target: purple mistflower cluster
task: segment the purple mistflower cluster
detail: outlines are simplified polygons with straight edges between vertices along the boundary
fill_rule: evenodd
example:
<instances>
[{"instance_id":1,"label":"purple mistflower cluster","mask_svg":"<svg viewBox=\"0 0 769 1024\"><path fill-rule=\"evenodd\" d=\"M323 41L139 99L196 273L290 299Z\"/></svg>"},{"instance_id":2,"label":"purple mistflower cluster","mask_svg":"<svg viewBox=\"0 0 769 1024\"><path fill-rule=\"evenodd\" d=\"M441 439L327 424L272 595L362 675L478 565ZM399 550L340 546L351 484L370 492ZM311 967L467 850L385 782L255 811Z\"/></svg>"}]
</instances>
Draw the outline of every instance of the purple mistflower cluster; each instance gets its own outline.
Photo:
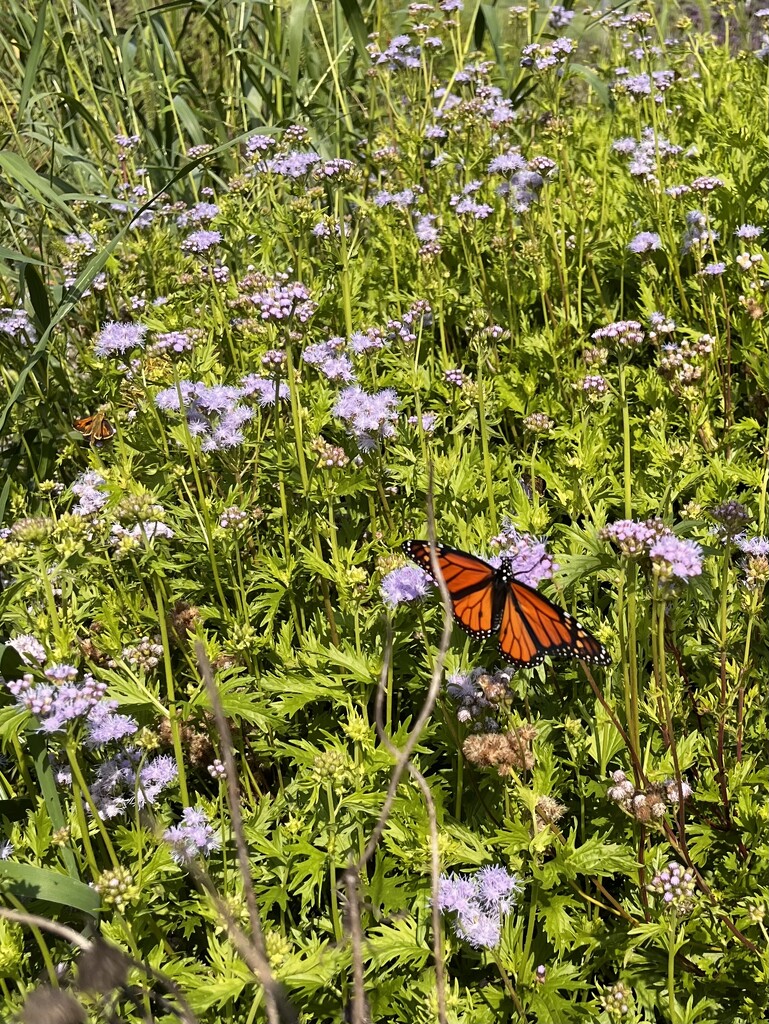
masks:
<instances>
[{"instance_id":1,"label":"purple mistflower cluster","mask_svg":"<svg viewBox=\"0 0 769 1024\"><path fill-rule=\"evenodd\" d=\"M744 536L736 539L736 546L745 556L741 564L744 586L751 591L761 591L769 581L769 537L757 536L750 538Z\"/></svg>"},{"instance_id":2,"label":"purple mistflower cluster","mask_svg":"<svg viewBox=\"0 0 769 1024\"><path fill-rule=\"evenodd\" d=\"M632 320L613 322L593 332L591 336L595 341L606 342L622 347L636 347L642 344L644 340L644 334L642 324Z\"/></svg>"},{"instance_id":3,"label":"purple mistflower cluster","mask_svg":"<svg viewBox=\"0 0 769 1024\"><path fill-rule=\"evenodd\" d=\"M351 160L337 157L325 161L321 164L316 166L314 170L315 177L321 180L341 179L351 177L356 170L356 166Z\"/></svg>"},{"instance_id":4,"label":"purple mistflower cluster","mask_svg":"<svg viewBox=\"0 0 769 1024\"><path fill-rule=\"evenodd\" d=\"M413 41L409 35L402 34L392 38L384 50L380 49L377 42L370 43L367 48L374 67L385 67L390 71L405 70L415 70L421 68L421 47Z\"/></svg>"},{"instance_id":5,"label":"purple mistflower cluster","mask_svg":"<svg viewBox=\"0 0 769 1024\"><path fill-rule=\"evenodd\" d=\"M256 307L261 320L267 322L285 322L293 317L301 323L306 323L317 309L317 304L312 301L309 290L300 282L291 282L287 273L281 273L271 276L256 272L248 275L241 283L241 289L249 289L248 293L243 295L239 301Z\"/></svg>"},{"instance_id":6,"label":"purple mistflower cluster","mask_svg":"<svg viewBox=\"0 0 769 1024\"><path fill-rule=\"evenodd\" d=\"M613 150L628 159L628 169L631 175L639 177L650 177L656 174L658 154L660 161L679 155L682 151L682 147L671 143L661 135L655 137L654 128L648 127L642 130L640 140L630 137L621 138L613 143Z\"/></svg>"},{"instance_id":7,"label":"purple mistflower cluster","mask_svg":"<svg viewBox=\"0 0 769 1024\"><path fill-rule=\"evenodd\" d=\"M738 548L744 553L756 557L769 557L769 538L761 536L749 538L742 537L738 539L737 544ZM11 641L15 644L17 641Z\"/></svg>"},{"instance_id":8,"label":"purple mistflower cluster","mask_svg":"<svg viewBox=\"0 0 769 1024\"><path fill-rule=\"evenodd\" d=\"M37 638L30 634L23 634L9 639L8 644L15 649L25 664L32 664L36 663L40 665L44 664L47 660L47 654L43 646Z\"/></svg>"},{"instance_id":9,"label":"purple mistflower cluster","mask_svg":"<svg viewBox=\"0 0 769 1024\"><path fill-rule=\"evenodd\" d=\"M706 195L718 189L724 188L725 184L723 180L714 176L700 176L693 180L690 185L690 190L698 193L702 195Z\"/></svg>"},{"instance_id":10,"label":"purple mistflower cluster","mask_svg":"<svg viewBox=\"0 0 769 1024\"><path fill-rule=\"evenodd\" d=\"M754 225L744 224L735 229L735 236L741 239L748 240L754 240L760 237L763 233L763 228Z\"/></svg>"},{"instance_id":11,"label":"purple mistflower cluster","mask_svg":"<svg viewBox=\"0 0 769 1024\"><path fill-rule=\"evenodd\" d=\"M550 45L535 43L526 44L523 48L520 66L524 68L533 68L537 71L548 71L562 66L575 48L575 42L566 37L557 39Z\"/></svg>"},{"instance_id":12,"label":"purple mistflower cluster","mask_svg":"<svg viewBox=\"0 0 769 1024\"><path fill-rule=\"evenodd\" d=\"M209 452L223 450L238 446L244 441L243 427L253 416L253 410L242 402L245 390L241 387L220 384L211 386L183 379L177 387L169 387L158 392L155 397L155 404L162 412L171 413L184 411L191 436L202 438L202 449Z\"/></svg>"},{"instance_id":13,"label":"purple mistflower cluster","mask_svg":"<svg viewBox=\"0 0 769 1024\"><path fill-rule=\"evenodd\" d=\"M122 161L128 152L137 147L140 143L140 136L136 135L129 136L119 133L113 136L113 141L117 144L119 151L119 157Z\"/></svg>"},{"instance_id":14,"label":"purple mistflower cluster","mask_svg":"<svg viewBox=\"0 0 769 1024\"><path fill-rule=\"evenodd\" d=\"M449 676L445 685L446 693L457 705L457 721L463 724L474 723L474 728L486 733L498 731L500 727L492 714L501 701L508 699L512 695L509 686L511 678L510 671L500 670L492 674L484 667L477 667L466 674L456 673Z\"/></svg>"},{"instance_id":15,"label":"purple mistflower cluster","mask_svg":"<svg viewBox=\"0 0 769 1024\"><path fill-rule=\"evenodd\" d=\"M418 186L414 186L402 190L398 192L390 192L386 190L381 190L374 195L372 200L375 206L381 209L391 206L399 210L404 211L415 205L418 201L423 189Z\"/></svg>"},{"instance_id":16,"label":"purple mistflower cluster","mask_svg":"<svg viewBox=\"0 0 769 1024\"><path fill-rule=\"evenodd\" d=\"M733 541L743 534L751 518L750 513L746 506L740 502L734 499L722 503L710 510L710 516L715 520L717 525L713 529L713 533L720 541Z\"/></svg>"},{"instance_id":17,"label":"purple mistflower cluster","mask_svg":"<svg viewBox=\"0 0 769 1024\"><path fill-rule=\"evenodd\" d=\"M25 335L27 340L34 344L37 339L37 333L26 310L3 307L0 311L0 334L8 335L15 338L19 338Z\"/></svg>"},{"instance_id":18,"label":"purple mistflower cluster","mask_svg":"<svg viewBox=\"0 0 769 1024\"><path fill-rule=\"evenodd\" d=\"M334 407L334 414L346 422L351 433L354 437L360 451L365 452L371 451L375 447L378 440L393 436L397 417L398 396L393 389L384 389L374 394L369 394L354 384L344 389L340 394Z\"/></svg>"},{"instance_id":19,"label":"purple mistflower cluster","mask_svg":"<svg viewBox=\"0 0 769 1024\"><path fill-rule=\"evenodd\" d=\"M509 564L515 577L528 586L535 588L544 580L552 578L558 567L549 553L543 540L530 534L519 532L511 522L507 520L503 522L502 531L490 540L490 545L498 551L498 555L492 560L492 564L496 564L503 559Z\"/></svg>"},{"instance_id":20,"label":"purple mistflower cluster","mask_svg":"<svg viewBox=\"0 0 769 1024\"><path fill-rule=\"evenodd\" d=\"M159 333L156 335L155 340L151 347L153 352L171 352L175 354L180 354L186 351L190 351L193 346L193 339L201 337L203 333L198 329L185 329Z\"/></svg>"},{"instance_id":21,"label":"purple mistflower cluster","mask_svg":"<svg viewBox=\"0 0 769 1024\"><path fill-rule=\"evenodd\" d=\"M263 154L276 146L276 140L270 136L263 134L255 134L248 139L246 145L246 153L248 158L253 159L261 158Z\"/></svg>"},{"instance_id":22,"label":"purple mistflower cluster","mask_svg":"<svg viewBox=\"0 0 769 1024\"><path fill-rule=\"evenodd\" d=\"M574 11L566 8L560 4L556 4L551 8L548 19L550 27L554 29L566 28L571 22L575 15Z\"/></svg>"},{"instance_id":23,"label":"purple mistflower cluster","mask_svg":"<svg viewBox=\"0 0 769 1024\"><path fill-rule=\"evenodd\" d=\"M463 387L470 379L462 370L458 368L444 370L444 378L447 383L457 387Z\"/></svg>"},{"instance_id":24,"label":"purple mistflower cluster","mask_svg":"<svg viewBox=\"0 0 769 1024\"><path fill-rule=\"evenodd\" d=\"M576 387L585 394L590 401L596 402L609 392L609 384L602 375L591 374L585 376L582 380L577 383Z\"/></svg>"},{"instance_id":25,"label":"purple mistflower cluster","mask_svg":"<svg viewBox=\"0 0 769 1024\"><path fill-rule=\"evenodd\" d=\"M647 887L649 892L660 897L663 908L672 910L680 916L688 915L694 909L696 901L696 882L694 873L676 861L671 861L664 869L657 873Z\"/></svg>"},{"instance_id":26,"label":"purple mistflower cluster","mask_svg":"<svg viewBox=\"0 0 769 1024\"><path fill-rule=\"evenodd\" d=\"M489 74L494 65L492 61L468 63L455 77L455 82L473 86L473 94L468 98L449 92L443 87L436 88L433 93L434 98L440 102L434 112L436 119L443 123L426 128L426 138L433 139L444 138L439 133L444 125L459 136L478 123L479 119L485 119L491 128L497 129L512 122L516 116L513 102L503 95L501 88L490 84ZM445 158L444 154L438 154L431 166L438 166Z\"/></svg>"},{"instance_id":27,"label":"purple mistflower cluster","mask_svg":"<svg viewBox=\"0 0 769 1024\"><path fill-rule=\"evenodd\" d=\"M171 848L171 856L176 863L182 865L189 863L199 856L207 857L214 851L220 848L221 843L210 823L208 817L202 808L187 807L183 810L181 823L166 830L163 837Z\"/></svg>"},{"instance_id":28,"label":"purple mistflower cluster","mask_svg":"<svg viewBox=\"0 0 769 1024\"><path fill-rule=\"evenodd\" d=\"M130 746L97 767L89 788L100 818L107 820L123 815L134 803L141 809L155 804L163 791L176 781L178 770L175 760L168 755L160 755L142 762L142 751Z\"/></svg>"},{"instance_id":29,"label":"purple mistflower cluster","mask_svg":"<svg viewBox=\"0 0 769 1024\"><path fill-rule=\"evenodd\" d=\"M682 237L682 251L685 255L693 250L702 250L718 239L719 233L710 229L706 215L702 211L692 210L686 213L686 227Z\"/></svg>"},{"instance_id":30,"label":"purple mistflower cluster","mask_svg":"<svg viewBox=\"0 0 769 1024\"><path fill-rule=\"evenodd\" d=\"M391 571L384 576L381 582L380 591L383 601L388 607L394 608L403 603L408 603L421 599L433 588L433 582L429 575L417 566L408 564Z\"/></svg>"},{"instance_id":31,"label":"purple mistflower cluster","mask_svg":"<svg viewBox=\"0 0 769 1024\"><path fill-rule=\"evenodd\" d=\"M615 544L619 549L621 554L628 558L637 558L648 556L650 548L659 538L670 533L660 519L651 519L644 521L638 521L625 519L617 521L603 528L599 535L602 540L607 540Z\"/></svg>"},{"instance_id":32,"label":"purple mistflower cluster","mask_svg":"<svg viewBox=\"0 0 769 1024\"><path fill-rule=\"evenodd\" d=\"M71 486L72 493L79 499L76 505L71 510L72 514L78 516L86 518L100 510L108 502L108 495L101 488L107 482L96 470L87 470Z\"/></svg>"},{"instance_id":33,"label":"purple mistflower cluster","mask_svg":"<svg viewBox=\"0 0 769 1024\"><path fill-rule=\"evenodd\" d=\"M276 400L285 401L290 400L290 390L288 384L284 381L278 382L275 377L266 377L255 374L249 374L241 380L241 392L244 397L255 396L258 404L262 408L276 405Z\"/></svg>"},{"instance_id":34,"label":"purple mistflower cluster","mask_svg":"<svg viewBox=\"0 0 769 1024\"><path fill-rule=\"evenodd\" d=\"M337 381L349 384L355 379L355 375L352 362L344 353L345 339L341 337L332 337L325 341L308 346L302 353L303 361L315 367L330 381Z\"/></svg>"},{"instance_id":35,"label":"purple mistflower cluster","mask_svg":"<svg viewBox=\"0 0 769 1024\"><path fill-rule=\"evenodd\" d=\"M189 209L184 211L177 216L176 222L177 226L184 228L192 224L205 223L215 218L220 212L219 206L213 203L201 201Z\"/></svg>"},{"instance_id":36,"label":"purple mistflower cluster","mask_svg":"<svg viewBox=\"0 0 769 1024\"><path fill-rule=\"evenodd\" d=\"M634 558L646 557L650 559L654 576L662 584L671 584L676 581L686 581L701 574L703 554L700 546L695 541L678 539L660 519L650 519L644 522L629 520L620 520L603 528L600 532L601 539L608 540L616 544L625 557Z\"/></svg>"},{"instance_id":37,"label":"purple mistflower cluster","mask_svg":"<svg viewBox=\"0 0 769 1024\"><path fill-rule=\"evenodd\" d=\"M658 310L650 314L649 319L649 336L651 340L656 340L661 335L672 334L676 329L676 322Z\"/></svg>"},{"instance_id":38,"label":"purple mistflower cluster","mask_svg":"<svg viewBox=\"0 0 769 1024\"><path fill-rule=\"evenodd\" d=\"M698 276L717 277L725 273L727 268L725 263L720 261L715 262L711 262L706 265L698 272Z\"/></svg>"},{"instance_id":39,"label":"purple mistflower cluster","mask_svg":"<svg viewBox=\"0 0 769 1024\"><path fill-rule=\"evenodd\" d=\"M466 876L454 874L440 876L438 893L438 907L443 914L451 913L456 915L453 923L455 934L475 948L485 948L492 949L499 945L503 920L510 913L522 888L521 880L517 875L509 873L502 865L493 865L482 869L472 876Z\"/></svg>"},{"instance_id":40,"label":"purple mistflower cluster","mask_svg":"<svg viewBox=\"0 0 769 1024\"><path fill-rule=\"evenodd\" d=\"M290 149L273 155L259 161L254 168L255 173L268 174L279 176L295 181L306 178L322 161L320 156L316 152L309 150Z\"/></svg>"},{"instance_id":41,"label":"purple mistflower cluster","mask_svg":"<svg viewBox=\"0 0 769 1024\"><path fill-rule=\"evenodd\" d=\"M414 232L417 239L420 243L420 256L438 256L442 250L440 242L440 231L435 225L438 216L432 214L418 214L414 223Z\"/></svg>"},{"instance_id":42,"label":"purple mistflower cluster","mask_svg":"<svg viewBox=\"0 0 769 1024\"><path fill-rule=\"evenodd\" d=\"M524 159L517 148L512 148L505 153L493 158L488 166L489 173L504 175L506 180L497 187L497 194L508 197L511 207L518 213L527 212L537 200L545 180L538 167L544 167L543 158L535 158L538 164L534 167ZM554 168L554 163L550 161Z\"/></svg>"},{"instance_id":43,"label":"purple mistflower cluster","mask_svg":"<svg viewBox=\"0 0 769 1024\"><path fill-rule=\"evenodd\" d=\"M696 542L689 540L681 540L671 533L657 539L649 550L653 573L660 584L671 584L677 580L686 581L701 574L702 570L702 550Z\"/></svg>"},{"instance_id":44,"label":"purple mistflower cluster","mask_svg":"<svg viewBox=\"0 0 769 1024\"><path fill-rule=\"evenodd\" d=\"M687 338L674 342L670 342L662 346L659 363L659 371L662 376L684 386L690 386L696 383L703 375L705 357L713 351L714 339L711 335L704 334L695 340Z\"/></svg>"},{"instance_id":45,"label":"purple mistflower cluster","mask_svg":"<svg viewBox=\"0 0 769 1024\"><path fill-rule=\"evenodd\" d=\"M421 428L424 433L430 434L434 432L437 420L437 414L428 412L421 415ZM420 425L420 420L415 416L410 416L407 420L408 425L415 428Z\"/></svg>"},{"instance_id":46,"label":"purple mistflower cluster","mask_svg":"<svg viewBox=\"0 0 769 1024\"><path fill-rule=\"evenodd\" d=\"M16 699L17 705L39 718L41 731L47 734L61 732L71 724L81 722L86 725L88 746L97 747L133 734L139 726L131 717L114 713L118 702L105 699L107 684L97 681L88 673L78 680L78 671L73 665L53 664L44 670L45 681L34 678L32 674L26 673L19 679L5 682L6 687Z\"/></svg>"},{"instance_id":47,"label":"purple mistflower cluster","mask_svg":"<svg viewBox=\"0 0 769 1024\"><path fill-rule=\"evenodd\" d=\"M118 354L122 355L136 348L143 348L147 331L146 325L111 321L103 325L93 350L97 356L104 357Z\"/></svg>"},{"instance_id":48,"label":"purple mistflower cluster","mask_svg":"<svg viewBox=\"0 0 769 1024\"><path fill-rule=\"evenodd\" d=\"M474 197L483 184L479 181L475 180L465 185L460 193L450 196L450 204L458 215L468 215L477 220L485 220L494 212L494 208L487 203L478 202Z\"/></svg>"},{"instance_id":49,"label":"purple mistflower cluster","mask_svg":"<svg viewBox=\"0 0 769 1024\"><path fill-rule=\"evenodd\" d=\"M617 93L627 94L636 99L642 99L646 97L653 97L656 103L660 104L664 102L664 93L668 91L675 82L675 72L668 70L662 70L654 71L650 74L645 72L633 75L629 74L627 68L616 68L615 73L615 80L612 85L613 90Z\"/></svg>"},{"instance_id":50,"label":"purple mistflower cluster","mask_svg":"<svg viewBox=\"0 0 769 1024\"><path fill-rule=\"evenodd\" d=\"M194 254L200 254L208 251L215 246L221 243L223 237L220 231L207 229L199 229L190 233L184 240L181 247L184 252Z\"/></svg>"},{"instance_id":51,"label":"purple mistflower cluster","mask_svg":"<svg viewBox=\"0 0 769 1024\"><path fill-rule=\"evenodd\" d=\"M660 235L654 232L644 231L635 235L633 239L628 244L628 250L633 253L639 255L654 251L660 250L662 246Z\"/></svg>"}]
</instances>

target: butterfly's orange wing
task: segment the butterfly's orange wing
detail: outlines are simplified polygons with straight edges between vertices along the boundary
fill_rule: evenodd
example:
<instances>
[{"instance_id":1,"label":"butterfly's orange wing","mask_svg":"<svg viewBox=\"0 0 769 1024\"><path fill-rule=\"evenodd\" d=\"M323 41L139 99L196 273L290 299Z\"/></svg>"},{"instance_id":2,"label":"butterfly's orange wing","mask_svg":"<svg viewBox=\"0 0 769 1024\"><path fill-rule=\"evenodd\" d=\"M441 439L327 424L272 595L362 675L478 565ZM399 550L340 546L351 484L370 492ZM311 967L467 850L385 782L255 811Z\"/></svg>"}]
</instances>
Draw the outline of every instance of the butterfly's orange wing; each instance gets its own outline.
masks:
<instances>
[{"instance_id":1,"label":"butterfly's orange wing","mask_svg":"<svg viewBox=\"0 0 769 1024\"><path fill-rule=\"evenodd\" d=\"M113 436L115 432L113 427L103 413L98 413L93 416L89 416L81 418L75 420L74 427L86 437L90 439L91 443L108 440Z\"/></svg>"},{"instance_id":2,"label":"butterfly's orange wing","mask_svg":"<svg viewBox=\"0 0 769 1024\"><path fill-rule=\"evenodd\" d=\"M508 661L517 667L533 666L540 663L546 656L559 657L571 657L598 664L609 664L610 660L605 648L567 612L559 608L537 591L518 581L511 581L508 585L499 633L499 650Z\"/></svg>"},{"instance_id":3,"label":"butterfly's orange wing","mask_svg":"<svg viewBox=\"0 0 769 1024\"><path fill-rule=\"evenodd\" d=\"M499 624L494 605L494 568L479 558L441 544L436 544L435 549L439 567L451 599L453 615L460 627L475 638L482 639L491 635L497 630ZM412 560L434 578L429 545L427 541L412 540L405 543L402 548Z\"/></svg>"}]
</instances>

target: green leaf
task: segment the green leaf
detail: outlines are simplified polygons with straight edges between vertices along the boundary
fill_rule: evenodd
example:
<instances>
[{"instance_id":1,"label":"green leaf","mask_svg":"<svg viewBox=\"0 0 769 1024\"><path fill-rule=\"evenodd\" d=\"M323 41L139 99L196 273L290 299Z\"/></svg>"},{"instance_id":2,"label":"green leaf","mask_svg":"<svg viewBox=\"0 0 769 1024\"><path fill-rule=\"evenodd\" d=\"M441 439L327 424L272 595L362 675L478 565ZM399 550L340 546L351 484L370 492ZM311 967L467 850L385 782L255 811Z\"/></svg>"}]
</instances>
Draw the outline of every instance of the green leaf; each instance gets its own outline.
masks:
<instances>
[{"instance_id":1,"label":"green leaf","mask_svg":"<svg viewBox=\"0 0 769 1024\"><path fill-rule=\"evenodd\" d=\"M27 263L24 267L23 275L24 281L29 292L30 300L42 330L46 330L50 324L51 316L46 288L38 271L31 263Z\"/></svg>"},{"instance_id":2,"label":"green leaf","mask_svg":"<svg viewBox=\"0 0 769 1024\"><path fill-rule=\"evenodd\" d=\"M7 880L8 887L21 901L41 900L60 906L82 911L94 917L98 916L100 897L96 891L84 883L54 870L35 867L31 865L5 861L0 863L0 879Z\"/></svg>"},{"instance_id":3,"label":"green leaf","mask_svg":"<svg viewBox=\"0 0 769 1024\"><path fill-rule=\"evenodd\" d=\"M32 90L41 60L45 33L48 0L43 0L36 13L36 25L31 47L28 54L21 88L19 97L16 121L17 127L21 126L24 115Z\"/></svg>"},{"instance_id":4,"label":"green leaf","mask_svg":"<svg viewBox=\"0 0 769 1024\"><path fill-rule=\"evenodd\" d=\"M357 52L367 67L370 62L370 57L367 49L368 41L368 34L363 16L357 0L338 0L346 18L348 28L355 44Z\"/></svg>"},{"instance_id":5,"label":"green leaf","mask_svg":"<svg viewBox=\"0 0 769 1024\"><path fill-rule=\"evenodd\" d=\"M372 968L381 967L394 960L400 970L407 966L419 968L424 966L431 954L430 948L424 938L418 936L417 922L411 917L407 917L390 924L383 924L369 933L368 944Z\"/></svg>"}]
</instances>

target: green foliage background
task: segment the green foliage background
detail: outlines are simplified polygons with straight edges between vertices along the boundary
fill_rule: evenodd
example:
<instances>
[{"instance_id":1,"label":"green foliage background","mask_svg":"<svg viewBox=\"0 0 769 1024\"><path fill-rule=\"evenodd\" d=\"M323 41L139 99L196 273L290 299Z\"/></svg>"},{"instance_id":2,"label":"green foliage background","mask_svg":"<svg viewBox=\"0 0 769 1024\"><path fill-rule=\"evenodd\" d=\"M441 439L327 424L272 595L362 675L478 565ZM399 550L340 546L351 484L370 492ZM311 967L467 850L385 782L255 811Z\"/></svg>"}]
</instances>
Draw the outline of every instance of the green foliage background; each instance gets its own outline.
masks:
<instances>
[{"instance_id":1,"label":"green foliage background","mask_svg":"<svg viewBox=\"0 0 769 1024\"><path fill-rule=\"evenodd\" d=\"M117 4L50 2L3 11L0 132L3 305L27 310L37 338L1 333L3 395L0 487L3 639L33 633L53 659L92 671L140 726L140 749L176 759L179 783L151 810L96 824L80 800L100 760L77 729L48 740L5 691L1 711L0 825L15 852L0 864L7 904L90 928L176 982L201 1020L251 1023L264 1017L262 989L229 942L211 900L173 860L162 835L188 805L206 809L223 842L206 866L235 916L246 924L224 784L206 772L219 745L192 644L204 642L236 743L247 838L271 966L304 1021L337 1022L349 1011L353 977L340 876L374 828L395 761L373 726L388 625L393 636L384 725L401 746L425 699L443 616L437 600L387 609L378 586L401 563L400 541L425 534L429 466L433 468L437 537L466 550L485 550L507 517L519 530L545 536L560 569L544 591L580 617L611 651L613 667L593 670L600 702L578 663L558 662L514 674L501 726L535 725L534 767L507 779L465 761L455 703L443 692L414 756L435 800L442 870L468 872L501 862L526 883L496 951L470 949L444 920L448 1020L459 1022L616 1020L600 997L620 980L632 993L624 1019L678 1023L764 1020L767 974L766 574L748 589L742 555L714 534L713 507L738 498L750 512L749 534L765 535L769 448L765 247L734 237L740 224L767 225L766 63L753 53L761 33L747 12L724 3L685 11L667 4L578 12L567 33L580 44L560 75L520 66L523 45L553 42L548 10L469 4L463 14L422 13L444 45L411 72L371 66L368 32L382 49L416 20L389 5L220 3ZM365 980L373 1021L437 1021L427 811L418 787L406 778L362 885ZM395 388L400 402L396 433L361 457L334 409L340 387L300 358L307 345L400 318L418 300L431 305L412 342L395 341L355 363L363 389ZM153 397L183 379L235 384L275 348L285 351L289 401L256 410L242 446L209 454ZM657 517L704 548L704 572L670 594L656 589L649 565L622 559L599 532L616 519ZM689 382L659 372L667 336L648 337L638 350L609 349L605 367L585 364L593 331L616 319L648 320L657 311L677 322L676 340L713 336L713 348ZM74 955L67 941L0 922L0 987L7 1016L61 964L66 988ZM212 189L228 282L184 250L173 210L139 231L115 205L122 185L147 187L135 205L196 202ZM606 799L611 771L633 772L627 733L650 783L681 774L695 790L684 811L644 824ZM318 308L307 324L237 321L238 282L256 270L302 282ZM293 123L309 132L298 148L354 161L349 173L327 180L252 173L245 140L264 132L289 151ZM487 173L488 162L511 143L558 166L530 211L516 214ZM157 333L198 329L192 352L136 351L129 366L95 356L93 343L106 320L136 320ZM673 858L695 867L702 884L691 916L671 919L645 889L655 871ZM442 249L425 257L410 212L374 201L380 189L420 189L418 211L436 216ZM660 103L613 88L620 64L637 74L670 68L676 80ZM101 474L108 505L94 523L72 515L72 484L88 468ZM650 128L657 141L653 174L634 177L612 143ZM497 653L455 631L446 673L498 667ZM440 146L425 142L442 84L465 99ZM111 528L160 517L174 537L115 547ZM71 423L103 406L116 431L111 443L90 447ZM715 235L707 247L682 253L686 211L699 207ZM117 865L131 876L123 905L108 904L89 886ZM481 109L491 83L515 106L516 121L500 130ZM458 214L451 198L476 179L488 219ZM715 174L724 184L706 196L669 197L665 188ZM132 664L125 649L156 635L162 652L156 666ZM627 249L637 232L657 231L661 249L641 258ZM318 457L318 440L345 449L347 466L328 470ZM566 808L558 824L537 822L537 802L548 796ZM146 1005L111 995L118 1019L139 1020ZM582 385L586 374L602 374L608 391L593 401ZM490 67L467 85L456 72L486 56ZM93 1020L108 1019L106 1002L78 993ZM11 681L24 669L7 645L0 668ZM234 506L247 514L238 530L220 526L221 513ZM647 25L611 25L635 9L652 13ZM545 435L525 429L533 412L553 419ZM79 254L65 236L84 231L95 244ZM139 145L121 156L115 134L139 135ZM659 156L660 137L682 147L670 160ZM727 263L723 277L700 274L715 259ZM746 271L735 260L744 250L761 258ZM67 759L75 788L56 782ZM423 413L436 414L435 432L421 428ZM461 368L461 388L444 375Z\"/></svg>"}]
</instances>

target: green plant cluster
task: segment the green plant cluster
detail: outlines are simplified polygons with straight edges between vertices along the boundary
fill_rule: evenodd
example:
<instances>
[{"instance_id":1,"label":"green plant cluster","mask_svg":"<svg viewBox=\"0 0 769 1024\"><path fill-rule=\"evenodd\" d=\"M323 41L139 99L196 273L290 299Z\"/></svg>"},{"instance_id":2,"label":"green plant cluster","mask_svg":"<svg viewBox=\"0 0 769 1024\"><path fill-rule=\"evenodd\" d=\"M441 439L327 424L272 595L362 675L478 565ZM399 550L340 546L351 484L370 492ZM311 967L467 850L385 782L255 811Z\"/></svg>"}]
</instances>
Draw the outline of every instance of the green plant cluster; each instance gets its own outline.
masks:
<instances>
[{"instance_id":1,"label":"green plant cluster","mask_svg":"<svg viewBox=\"0 0 769 1024\"><path fill-rule=\"evenodd\" d=\"M102 5L43 2L36 13L12 11L0 70L2 207L0 567L0 908L38 915L121 949L131 961L92 981L70 936L0 916L0 1017L33 1021L35 1001L74 1020L185 1020L174 985L200 1022L266 1021L264 991L231 926L251 931L216 705L232 731L241 813L269 967L301 1022L355 1020L354 912L370 1021L759 1023L767 1014L769 825L766 715L769 443L766 17L723 3L692 13L664 4L493 7L450 0L399 10L355 3ZM609 667L557 659L512 671L495 645L456 631L441 653L442 601L400 551L403 540L428 536L431 505L437 540L485 558L507 554L524 577L591 631L612 657ZM344 872L362 857L443 652L440 694L401 781L352 908ZM495 867L515 878L505 899L458 912L449 899L461 876L476 886ZM198 661L203 648L219 697L212 703Z\"/></svg>"}]
</instances>

